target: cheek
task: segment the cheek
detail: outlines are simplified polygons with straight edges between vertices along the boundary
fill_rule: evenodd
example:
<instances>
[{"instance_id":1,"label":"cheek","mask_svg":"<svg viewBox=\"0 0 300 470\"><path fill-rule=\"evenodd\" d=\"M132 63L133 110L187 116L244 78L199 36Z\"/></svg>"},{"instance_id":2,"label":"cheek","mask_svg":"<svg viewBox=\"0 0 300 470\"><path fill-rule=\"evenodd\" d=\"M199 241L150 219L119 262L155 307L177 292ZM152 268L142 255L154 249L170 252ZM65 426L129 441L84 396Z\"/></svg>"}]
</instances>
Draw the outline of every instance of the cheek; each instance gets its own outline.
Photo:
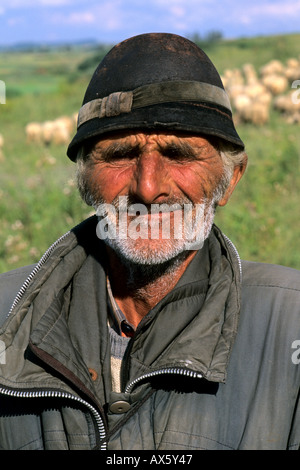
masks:
<instances>
[{"instance_id":1,"label":"cheek","mask_svg":"<svg viewBox=\"0 0 300 470\"><path fill-rule=\"evenodd\" d=\"M172 172L174 181L176 181L177 187L189 197L193 202L200 202L204 197L210 199L221 180L223 172L221 167L213 167L210 165L202 164L184 168L179 168Z\"/></svg>"},{"instance_id":2,"label":"cheek","mask_svg":"<svg viewBox=\"0 0 300 470\"><path fill-rule=\"evenodd\" d=\"M106 166L99 165L95 165L87 170L86 175L87 180L90 190L96 195L100 195L108 202L112 202L112 200L126 188L131 177L132 171L127 168L114 168Z\"/></svg>"}]
</instances>

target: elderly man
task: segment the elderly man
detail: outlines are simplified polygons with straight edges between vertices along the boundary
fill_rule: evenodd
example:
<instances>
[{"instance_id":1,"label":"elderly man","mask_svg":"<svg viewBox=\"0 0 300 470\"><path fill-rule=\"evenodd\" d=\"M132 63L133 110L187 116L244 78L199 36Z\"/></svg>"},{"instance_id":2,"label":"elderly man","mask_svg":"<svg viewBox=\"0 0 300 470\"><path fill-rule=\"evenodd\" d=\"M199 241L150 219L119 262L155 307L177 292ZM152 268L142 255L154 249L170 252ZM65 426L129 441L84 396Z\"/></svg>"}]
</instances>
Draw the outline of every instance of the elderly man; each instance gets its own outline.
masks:
<instances>
[{"instance_id":1,"label":"elderly man","mask_svg":"<svg viewBox=\"0 0 300 470\"><path fill-rule=\"evenodd\" d=\"M299 410L300 274L294 269L241 261L233 244L213 223L216 207L225 205L245 170L247 159L243 144L234 127L229 101L215 67L203 51L187 39L172 34L146 34L131 38L114 47L98 66L87 89L78 118L78 130L68 149L68 158L77 162L78 188L84 200L95 209L96 215L73 229L51 246L37 265L1 275L1 312L3 316L0 391L0 449L42 449L175 450L187 451L205 449L298 449L300 441Z\"/></svg>"}]
</instances>

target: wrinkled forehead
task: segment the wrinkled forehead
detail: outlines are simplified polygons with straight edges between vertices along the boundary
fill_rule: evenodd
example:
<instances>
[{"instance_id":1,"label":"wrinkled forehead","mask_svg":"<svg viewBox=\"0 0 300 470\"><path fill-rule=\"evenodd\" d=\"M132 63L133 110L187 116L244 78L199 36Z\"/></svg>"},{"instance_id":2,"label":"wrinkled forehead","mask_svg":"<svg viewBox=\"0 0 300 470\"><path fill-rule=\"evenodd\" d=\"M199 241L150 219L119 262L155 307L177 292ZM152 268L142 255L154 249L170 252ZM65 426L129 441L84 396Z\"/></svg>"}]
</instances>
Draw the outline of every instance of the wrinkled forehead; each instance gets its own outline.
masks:
<instances>
[{"instance_id":1,"label":"wrinkled forehead","mask_svg":"<svg viewBox=\"0 0 300 470\"><path fill-rule=\"evenodd\" d=\"M194 148L213 147L217 149L219 148L219 138L201 135L195 135L184 132L169 132L171 131L164 132L134 131L132 132L116 132L93 140L90 144L90 149L104 149L113 146L123 145L135 147L138 146L142 149L149 147L162 147L170 145L187 146Z\"/></svg>"}]
</instances>

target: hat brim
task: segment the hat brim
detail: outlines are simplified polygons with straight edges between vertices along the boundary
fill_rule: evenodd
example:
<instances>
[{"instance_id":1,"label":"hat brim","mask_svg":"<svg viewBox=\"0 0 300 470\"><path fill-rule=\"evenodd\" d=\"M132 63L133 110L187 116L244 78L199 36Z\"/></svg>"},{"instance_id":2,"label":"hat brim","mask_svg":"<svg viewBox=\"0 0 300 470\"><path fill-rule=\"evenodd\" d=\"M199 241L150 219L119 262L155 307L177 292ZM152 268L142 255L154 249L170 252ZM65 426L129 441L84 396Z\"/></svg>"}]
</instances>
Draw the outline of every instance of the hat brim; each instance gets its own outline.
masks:
<instances>
[{"instance_id":1,"label":"hat brim","mask_svg":"<svg viewBox=\"0 0 300 470\"><path fill-rule=\"evenodd\" d=\"M198 135L204 135L215 136L233 144L243 150L244 145L237 132L234 125L231 112L227 109L214 103L202 102L181 102L179 103L167 103L154 105L146 107L133 109L130 113L124 113L114 117L94 118L82 124L77 131L67 150L67 155L72 161L76 160L78 151L82 144L93 138L102 136L108 133L125 130L135 130L139 129L144 130L182 131Z\"/></svg>"}]
</instances>

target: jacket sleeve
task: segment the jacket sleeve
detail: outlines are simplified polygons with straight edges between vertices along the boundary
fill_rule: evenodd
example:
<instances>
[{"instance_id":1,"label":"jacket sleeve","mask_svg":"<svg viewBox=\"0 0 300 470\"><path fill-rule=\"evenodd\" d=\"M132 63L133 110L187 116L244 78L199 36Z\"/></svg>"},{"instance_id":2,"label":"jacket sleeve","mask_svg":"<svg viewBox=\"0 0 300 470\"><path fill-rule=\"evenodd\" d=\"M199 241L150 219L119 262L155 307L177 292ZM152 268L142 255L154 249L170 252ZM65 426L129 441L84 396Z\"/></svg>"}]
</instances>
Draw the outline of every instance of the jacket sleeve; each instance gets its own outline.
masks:
<instances>
[{"instance_id":1,"label":"jacket sleeve","mask_svg":"<svg viewBox=\"0 0 300 470\"><path fill-rule=\"evenodd\" d=\"M18 292L25 281L34 268L34 264L20 268L4 273L0 274L0 325L1 327L6 318L9 312L11 306Z\"/></svg>"},{"instance_id":2,"label":"jacket sleeve","mask_svg":"<svg viewBox=\"0 0 300 470\"><path fill-rule=\"evenodd\" d=\"M300 449L300 271L287 267L248 262L243 262L243 327L248 333L243 338L246 349L250 351L252 356L251 369L245 370L245 379L249 391L251 383L255 383L255 394L252 398L252 410L256 409L257 422L261 423L270 434L273 443L285 434L287 438L286 449L295 450ZM277 420L280 433L275 434L275 427L274 422ZM243 364L247 363L247 357L240 357ZM272 418L267 422L267 416Z\"/></svg>"}]
</instances>

